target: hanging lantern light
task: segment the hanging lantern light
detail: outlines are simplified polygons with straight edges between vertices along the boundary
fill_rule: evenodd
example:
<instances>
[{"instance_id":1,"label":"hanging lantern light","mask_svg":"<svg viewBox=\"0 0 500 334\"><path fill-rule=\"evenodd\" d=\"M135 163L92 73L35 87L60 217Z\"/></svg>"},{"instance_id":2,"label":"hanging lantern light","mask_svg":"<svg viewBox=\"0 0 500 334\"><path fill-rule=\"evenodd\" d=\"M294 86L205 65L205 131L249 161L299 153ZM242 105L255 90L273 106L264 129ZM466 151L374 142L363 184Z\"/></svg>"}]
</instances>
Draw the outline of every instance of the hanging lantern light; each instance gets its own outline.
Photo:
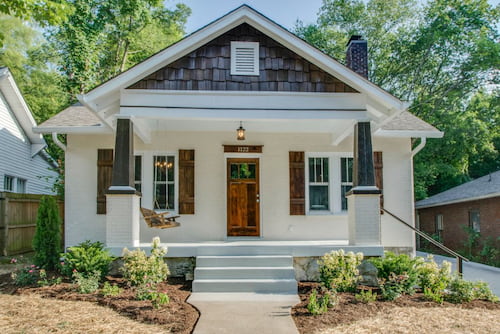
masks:
<instances>
[{"instance_id":1,"label":"hanging lantern light","mask_svg":"<svg viewBox=\"0 0 500 334\"><path fill-rule=\"evenodd\" d=\"M237 140L245 140L245 130L242 126L242 122L240 120L240 125L238 129L236 130L237 132Z\"/></svg>"}]
</instances>

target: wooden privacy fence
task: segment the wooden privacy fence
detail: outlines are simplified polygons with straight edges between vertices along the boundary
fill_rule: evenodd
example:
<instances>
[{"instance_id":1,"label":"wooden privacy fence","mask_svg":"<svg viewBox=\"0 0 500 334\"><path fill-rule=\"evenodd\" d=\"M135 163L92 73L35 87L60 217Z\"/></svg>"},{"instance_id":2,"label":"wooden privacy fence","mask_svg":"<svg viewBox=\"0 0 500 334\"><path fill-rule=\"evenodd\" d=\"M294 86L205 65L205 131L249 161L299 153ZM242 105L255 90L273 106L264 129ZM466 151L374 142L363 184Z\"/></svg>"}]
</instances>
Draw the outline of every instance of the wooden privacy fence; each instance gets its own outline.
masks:
<instances>
[{"instance_id":1,"label":"wooden privacy fence","mask_svg":"<svg viewBox=\"0 0 500 334\"><path fill-rule=\"evenodd\" d=\"M8 256L32 251L32 241L35 233L36 225L37 213L41 197L48 195L20 194L5 192L0 192L0 251L2 256ZM59 213L63 223L61 228L62 240L64 237L64 202L58 199Z\"/></svg>"}]
</instances>

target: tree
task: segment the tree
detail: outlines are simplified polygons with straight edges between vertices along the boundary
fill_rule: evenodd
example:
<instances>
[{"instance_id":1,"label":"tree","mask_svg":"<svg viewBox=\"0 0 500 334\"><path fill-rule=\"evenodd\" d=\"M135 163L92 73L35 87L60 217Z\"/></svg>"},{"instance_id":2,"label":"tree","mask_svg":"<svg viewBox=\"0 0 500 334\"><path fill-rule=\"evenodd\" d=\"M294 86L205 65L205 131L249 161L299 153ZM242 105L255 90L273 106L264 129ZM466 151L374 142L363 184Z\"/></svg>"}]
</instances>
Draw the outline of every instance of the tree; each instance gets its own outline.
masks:
<instances>
[{"instance_id":1,"label":"tree","mask_svg":"<svg viewBox=\"0 0 500 334\"><path fill-rule=\"evenodd\" d=\"M36 229L33 241L33 248L35 252L34 263L38 266L45 269L52 270L56 268L59 262L59 258L61 250L61 219L59 215L59 209L55 198L50 196L43 196L40 201L37 217Z\"/></svg>"},{"instance_id":2,"label":"tree","mask_svg":"<svg viewBox=\"0 0 500 334\"><path fill-rule=\"evenodd\" d=\"M70 11L70 7L64 1L50 0L41 1L33 0L3 0L0 4L0 14L6 14L13 17L19 18L26 21L32 20L43 26L59 24L64 21L64 20ZM0 30L0 47L2 46L5 35L2 33L6 30Z\"/></svg>"},{"instance_id":3,"label":"tree","mask_svg":"<svg viewBox=\"0 0 500 334\"><path fill-rule=\"evenodd\" d=\"M161 49L181 38L184 32L184 26L191 10L183 4L177 4L174 10L167 9L161 0L144 0L130 1L108 0L72 0L69 2L73 8L73 12L63 24L56 29L50 30L49 37L62 56L59 68L68 78L68 91L74 94L80 94L89 90L101 82L105 81L150 56Z\"/></svg>"},{"instance_id":4,"label":"tree","mask_svg":"<svg viewBox=\"0 0 500 334\"><path fill-rule=\"evenodd\" d=\"M486 0L430 0L420 5L413 0L370 0L365 2L358 0L324 0L316 25L304 27L299 23L296 30L301 36L342 61L347 38L352 34L359 34L367 38L369 45L369 56L370 80L402 99L411 102L410 111L445 132L445 138L438 140L430 140L425 149L415 157L415 187L417 200L463 182L473 175L478 175L495 166L490 162L486 169L487 162L496 161L498 154L498 138L490 134L498 132L498 121L492 122L493 117L487 116L484 107L487 103L490 110L498 110L498 93L476 95L484 87L495 82L495 74L500 65L500 48L496 26L500 12L489 5ZM340 49L332 45L341 45Z\"/></svg>"}]
</instances>

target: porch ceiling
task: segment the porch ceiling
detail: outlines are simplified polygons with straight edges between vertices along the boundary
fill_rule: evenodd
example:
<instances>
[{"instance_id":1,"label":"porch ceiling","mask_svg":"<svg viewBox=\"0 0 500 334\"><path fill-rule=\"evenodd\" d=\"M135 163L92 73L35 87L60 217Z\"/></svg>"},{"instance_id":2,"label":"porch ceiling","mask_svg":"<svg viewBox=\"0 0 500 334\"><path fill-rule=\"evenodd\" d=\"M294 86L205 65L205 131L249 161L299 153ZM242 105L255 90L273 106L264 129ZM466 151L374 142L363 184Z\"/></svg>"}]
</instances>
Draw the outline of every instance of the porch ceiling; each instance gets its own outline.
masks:
<instances>
[{"instance_id":1,"label":"porch ceiling","mask_svg":"<svg viewBox=\"0 0 500 334\"><path fill-rule=\"evenodd\" d=\"M280 120L258 119L251 119L253 120L235 118L231 120L188 120L166 119L143 119L146 123L151 131L195 131L224 132L228 131L233 132L239 127L241 121L248 134L255 133L340 133L353 126L352 120L346 119L342 119L333 120L329 119L313 120Z\"/></svg>"}]
</instances>

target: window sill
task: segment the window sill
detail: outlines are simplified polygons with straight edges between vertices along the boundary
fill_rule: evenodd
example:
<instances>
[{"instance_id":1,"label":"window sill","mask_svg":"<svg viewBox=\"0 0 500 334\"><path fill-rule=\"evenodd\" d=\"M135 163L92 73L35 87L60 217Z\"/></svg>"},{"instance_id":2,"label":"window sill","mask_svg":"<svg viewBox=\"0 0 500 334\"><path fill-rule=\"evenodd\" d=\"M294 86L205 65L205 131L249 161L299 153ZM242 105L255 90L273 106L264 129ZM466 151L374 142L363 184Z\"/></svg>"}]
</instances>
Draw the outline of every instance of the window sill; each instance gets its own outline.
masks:
<instances>
[{"instance_id":1,"label":"window sill","mask_svg":"<svg viewBox=\"0 0 500 334\"><path fill-rule=\"evenodd\" d=\"M312 211L306 212L306 216L347 216L348 212L347 210L345 211L339 211L335 212L329 211Z\"/></svg>"}]
</instances>

